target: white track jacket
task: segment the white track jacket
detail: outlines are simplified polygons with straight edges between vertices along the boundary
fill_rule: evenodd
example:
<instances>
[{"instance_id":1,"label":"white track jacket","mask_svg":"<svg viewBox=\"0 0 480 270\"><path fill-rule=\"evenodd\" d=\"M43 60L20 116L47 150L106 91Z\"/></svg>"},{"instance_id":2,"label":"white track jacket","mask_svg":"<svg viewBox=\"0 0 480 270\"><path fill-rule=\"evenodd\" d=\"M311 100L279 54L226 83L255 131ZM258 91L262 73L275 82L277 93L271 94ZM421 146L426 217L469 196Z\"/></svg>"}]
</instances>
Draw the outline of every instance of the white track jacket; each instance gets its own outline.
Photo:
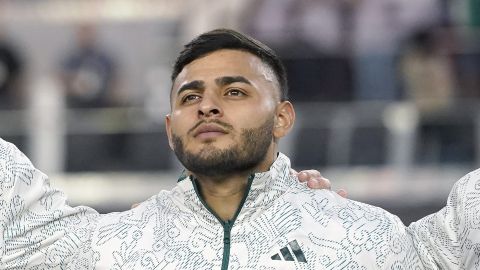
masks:
<instances>
[{"instance_id":1,"label":"white track jacket","mask_svg":"<svg viewBox=\"0 0 480 270\"><path fill-rule=\"evenodd\" d=\"M251 175L248 189L234 219L221 222L198 195L195 179L188 177L182 180L171 191L162 191L132 210L102 215L87 207L69 207L63 193L49 186L47 177L33 166L27 158L13 145L0 139L0 269L257 269L477 269L479 262L479 236L480 172L474 172L461 179L453 190L446 207L440 212L425 218L406 228L398 218L379 208L342 198L333 192L324 190L310 190L289 174L290 162L286 156L280 153L268 172Z\"/></svg>"}]
</instances>

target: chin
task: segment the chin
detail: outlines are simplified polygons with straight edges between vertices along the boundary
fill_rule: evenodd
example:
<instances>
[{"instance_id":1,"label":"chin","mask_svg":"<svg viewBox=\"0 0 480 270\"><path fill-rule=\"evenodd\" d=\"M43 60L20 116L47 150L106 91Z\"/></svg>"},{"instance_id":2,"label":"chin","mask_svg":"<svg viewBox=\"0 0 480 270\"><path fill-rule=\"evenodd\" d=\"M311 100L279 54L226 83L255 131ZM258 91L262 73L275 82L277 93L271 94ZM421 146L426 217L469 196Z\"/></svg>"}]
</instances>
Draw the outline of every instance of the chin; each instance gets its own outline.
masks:
<instances>
[{"instance_id":1,"label":"chin","mask_svg":"<svg viewBox=\"0 0 480 270\"><path fill-rule=\"evenodd\" d=\"M217 139L210 139L204 141L196 147L191 147L199 150L196 152L201 152L203 151L212 149L213 150L228 150L234 148L234 144L232 143L228 143L220 141Z\"/></svg>"}]
</instances>

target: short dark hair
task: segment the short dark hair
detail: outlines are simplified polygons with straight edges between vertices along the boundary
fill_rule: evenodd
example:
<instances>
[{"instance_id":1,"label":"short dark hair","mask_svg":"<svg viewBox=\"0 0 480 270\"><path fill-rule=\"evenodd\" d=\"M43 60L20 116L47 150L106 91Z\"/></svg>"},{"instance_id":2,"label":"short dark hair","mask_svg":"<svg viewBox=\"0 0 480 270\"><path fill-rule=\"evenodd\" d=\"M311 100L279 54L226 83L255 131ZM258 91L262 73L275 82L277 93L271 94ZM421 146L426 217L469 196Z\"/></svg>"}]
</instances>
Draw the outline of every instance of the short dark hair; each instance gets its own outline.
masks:
<instances>
[{"instance_id":1,"label":"short dark hair","mask_svg":"<svg viewBox=\"0 0 480 270\"><path fill-rule=\"evenodd\" d=\"M251 53L259 58L273 70L277 79L280 89L280 98L282 102L288 99L288 86L286 72L282 62L273 50L264 44L246 35L231 29L217 29L202 34L194 39L184 46L184 48L180 53L175 62L171 76L172 83L185 66L197 59L198 59L212 52L223 49L231 49L245 51Z\"/></svg>"}]
</instances>

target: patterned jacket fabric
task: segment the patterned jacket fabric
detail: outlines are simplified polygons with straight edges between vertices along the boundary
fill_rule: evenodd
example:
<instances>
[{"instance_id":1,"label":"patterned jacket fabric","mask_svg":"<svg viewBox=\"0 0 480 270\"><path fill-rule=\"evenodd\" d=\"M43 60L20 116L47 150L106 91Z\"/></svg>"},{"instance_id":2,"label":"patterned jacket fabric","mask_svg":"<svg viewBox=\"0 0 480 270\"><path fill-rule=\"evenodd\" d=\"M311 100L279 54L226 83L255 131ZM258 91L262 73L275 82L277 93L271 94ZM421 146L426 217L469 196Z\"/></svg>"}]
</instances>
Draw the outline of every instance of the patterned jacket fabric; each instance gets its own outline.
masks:
<instances>
[{"instance_id":1,"label":"patterned jacket fabric","mask_svg":"<svg viewBox=\"0 0 480 270\"><path fill-rule=\"evenodd\" d=\"M91 238L100 215L90 208L86 207L69 207L64 194L50 186L46 175L34 168L28 158L13 145L0 139L0 253L1 257L0 269L88 269L91 260L85 261L83 254L88 253L91 247Z\"/></svg>"},{"instance_id":2,"label":"patterned jacket fabric","mask_svg":"<svg viewBox=\"0 0 480 270\"><path fill-rule=\"evenodd\" d=\"M88 207L69 207L63 194L49 186L47 177L35 168L25 156L13 145L0 139L0 240L1 269L222 269L347 269L459 269L460 262L465 269L473 269L478 261L478 224L477 219L462 216L465 207L477 207L454 194L470 194L471 185L461 185L479 178L478 173L460 181L450 198L445 211L435 214L445 218L440 220L433 215L420 221L407 230L398 218L379 208L342 198L330 191L312 191L289 174L290 163L287 157L280 154L268 172L255 174L244 202L231 228L229 240L225 239L225 227L205 206L197 195L193 179L189 177L180 182L170 191L163 191L130 211L100 215ZM439 233L432 233L428 226L433 226ZM445 226L445 219L454 222ZM454 214L450 211L460 203ZM446 242L453 238L452 246ZM479 199L476 192L472 197Z\"/></svg>"},{"instance_id":3,"label":"patterned jacket fabric","mask_svg":"<svg viewBox=\"0 0 480 270\"><path fill-rule=\"evenodd\" d=\"M268 172L256 174L242 208L232 227L230 243L229 269L421 269L421 264L412 242L400 220L382 209L342 198L333 192L310 190L290 175L289 159L281 153ZM197 195L192 180L189 176L170 191L164 191L130 212L110 214L101 219L92 242L98 259L95 266L105 270L112 266L116 269L142 269L148 264L149 269L221 269L224 255L224 228L216 217L208 211Z\"/></svg>"},{"instance_id":4,"label":"patterned jacket fabric","mask_svg":"<svg viewBox=\"0 0 480 270\"><path fill-rule=\"evenodd\" d=\"M476 269L480 269L480 168L466 175L456 182L448 198L447 205L440 211L411 224L408 228L408 232L413 236L414 242L425 265L435 265L440 269L454 269L459 270Z\"/></svg>"}]
</instances>

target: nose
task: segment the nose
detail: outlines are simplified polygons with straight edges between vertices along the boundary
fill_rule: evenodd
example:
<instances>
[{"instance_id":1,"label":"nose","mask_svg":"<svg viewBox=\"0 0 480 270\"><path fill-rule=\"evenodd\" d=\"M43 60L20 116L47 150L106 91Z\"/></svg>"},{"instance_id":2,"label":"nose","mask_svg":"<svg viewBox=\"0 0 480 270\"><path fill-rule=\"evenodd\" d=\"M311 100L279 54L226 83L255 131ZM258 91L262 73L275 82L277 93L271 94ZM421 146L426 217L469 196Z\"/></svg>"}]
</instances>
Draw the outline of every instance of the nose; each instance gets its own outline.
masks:
<instances>
[{"instance_id":1,"label":"nose","mask_svg":"<svg viewBox=\"0 0 480 270\"><path fill-rule=\"evenodd\" d=\"M221 108L217 99L211 95L205 94L202 98L201 102L199 103L198 114L200 118L207 117L219 117L223 114L223 110Z\"/></svg>"}]
</instances>

